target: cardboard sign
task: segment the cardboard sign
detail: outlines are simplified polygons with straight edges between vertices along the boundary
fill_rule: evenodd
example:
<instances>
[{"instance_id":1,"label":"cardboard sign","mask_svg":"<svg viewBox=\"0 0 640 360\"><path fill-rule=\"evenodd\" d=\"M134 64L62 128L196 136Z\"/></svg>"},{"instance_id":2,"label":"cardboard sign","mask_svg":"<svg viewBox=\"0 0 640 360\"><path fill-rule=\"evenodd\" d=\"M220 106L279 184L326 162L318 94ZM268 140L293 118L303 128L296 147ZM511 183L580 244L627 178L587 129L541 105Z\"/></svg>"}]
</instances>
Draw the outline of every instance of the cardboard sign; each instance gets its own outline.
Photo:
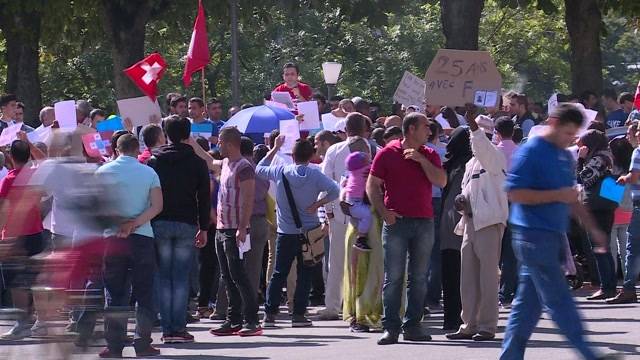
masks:
<instances>
[{"instance_id":1,"label":"cardboard sign","mask_svg":"<svg viewBox=\"0 0 640 360\"><path fill-rule=\"evenodd\" d=\"M146 95L141 97L117 100L117 104L122 119L130 118L134 127L143 126L149 124L149 119L155 115L158 119L162 118L160 107L157 100L151 101Z\"/></svg>"},{"instance_id":2,"label":"cardboard sign","mask_svg":"<svg viewBox=\"0 0 640 360\"><path fill-rule=\"evenodd\" d=\"M463 106L467 103L476 103L476 92L480 91L482 96L482 106L489 107L498 105L498 94L501 94L502 79L489 53L485 51L475 51L461 50L439 49L425 75L425 96L427 105L450 106Z\"/></svg>"},{"instance_id":3,"label":"cardboard sign","mask_svg":"<svg viewBox=\"0 0 640 360\"><path fill-rule=\"evenodd\" d=\"M412 105L416 105L422 108L424 107L425 93L425 81L417 76L407 71L406 70L393 96L393 100L407 107Z\"/></svg>"}]
</instances>

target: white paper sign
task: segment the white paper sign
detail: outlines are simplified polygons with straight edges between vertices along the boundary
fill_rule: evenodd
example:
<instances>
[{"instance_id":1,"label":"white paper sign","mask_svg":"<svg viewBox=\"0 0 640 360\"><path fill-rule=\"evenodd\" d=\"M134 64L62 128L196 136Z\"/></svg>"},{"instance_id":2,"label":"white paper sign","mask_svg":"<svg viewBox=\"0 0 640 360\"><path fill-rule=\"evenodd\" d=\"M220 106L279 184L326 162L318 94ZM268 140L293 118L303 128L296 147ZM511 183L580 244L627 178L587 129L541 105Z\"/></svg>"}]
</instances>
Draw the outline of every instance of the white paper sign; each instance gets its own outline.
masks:
<instances>
[{"instance_id":1,"label":"white paper sign","mask_svg":"<svg viewBox=\"0 0 640 360\"><path fill-rule=\"evenodd\" d=\"M155 116L160 120L162 116L160 107L157 101L158 100L152 101L146 96L141 97L117 100L120 116L123 120L129 117L134 127L143 126L149 124L149 120L151 116Z\"/></svg>"},{"instance_id":2,"label":"white paper sign","mask_svg":"<svg viewBox=\"0 0 640 360\"><path fill-rule=\"evenodd\" d=\"M475 92L474 99L474 105L482 107L493 107L497 106L498 99L498 95L496 91L479 90Z\"/></svg>"},{"instance_id":3,"label":"white paper sign","mask_svg":"<svg viewBox=\"0 0 640 360\"><path fill-rule=\"evenodd\" d=\"M27 136L30 142L34 143L38 142L42 142L48 144L50 140L50 136L52 135L52 128L50 127L45 127L41 125L33 131L29 133L27 133Z\"/></svg>"},{"instance_id":4,"label":"white paper sign","mask_svg":"<svg viewBox=\"0 0 640 360\"><path fill-rule=\"evenodd\" d=\"M60 102L54 104L55 118L59 125L63 129L67 129L74 130L77 126L77 120L75 100L69 100Z\"/></svg>"},{"instance_id":5,"label":"white paper sign","mask_svg":"<svg viewBox=\"0 0 640 360\"><path fill-rule=\"evenodd\" d=\"M273 92L272 91L271 96L272 101L278 102L287 106L288 109L294 109L295 107L293 103L293 100L288 92Z\"/></svg>"},{"instance_id":6,"label":"white paper sign","mask_svg":"<svg viewBox=\"0 0 640 360\"><path fill-rule=\"evenodd\" d=\"M321 128L320 123L320 118L317 101L309 101L305 102L301 102L297 104L298 108L298 113L304 115L303 121L300 124L300 130L313 130Z\"/></svg>"},{"instance_id":7,"label":"white paper sign","mask_svg":"<svg viewBox=\"0 0 640 360\"><path fill-rule=\"evenodd\" d=\"M265 105L266 105L270 106L284 109L288 110L288 109L287 105L277 102L273 101L265 100Z\"/></svg>"},{"instance_id":8,"label":"white paper sign","mask_svg":"<svg viewBox=\"0 0 640 360\"><path fill-rule=\"evenodd\" d=\"M406 107L413 105L416 105L422 108L425 100L425 81L419 77L407 71L406 70L393 96L393 100L404 105Z\"/></svg>"},{"instance_id":9,"label":"white paper sign","mask_svg":"<svg viewBox=\"0 0 640 360\"><path fill-rule=\"evenodd\" d=\"M239 250L239 259L243 259L245 253L251 250L251 242L249 234L247 234L246 239L244 242L239 242L238 248Z\"/></svg>"},{"instance_id":10,"label":"white paper sign","mask_svg":"<svg viewBox=\"0 0 640 360\"><path fill-rule=\"evenodd\" d=\"M285 138L284 143L281 148L280 151L285 154L291 154L294 146L296 142L300 137L300 130L298 121L294 119L290 120L280 120L280 135L283 135Z\"/></svg>"},{"instance_id":11,"label":"white paper sign","mask_svg":"<svg viewBox=\"0 0 640 360\"><path fill-rule=\"evenodd\" d=\"M548 109L547 113L550 114L554 112L554 111L558 105L558 101L557 97L558 95L559 94L555 93L549 98L548 103Z\"/></svg>"},{"instance_id":12,"label":"white paper sign","mask_svg":"<svg viewBox=\"0 0 640 360\"><path fill-rule=\"evenodd\" d=\"M22 124L23 123L19 123L11 125L10 125L2 131L2 134L0 134L0 146L10 145L13 141L17 139L17 135L18 131L20 131Z\"/></svg>"},{"instance_id":13,"label":"white paper sign","mask_svg":"<svg viewBox=\"0 0 640 360\"><path fill-rule=\"evenodd\" d=\"M339 121L343 119L344 118L339 118L330 113L328 113L322 115L322 126L324 130L332 131L336 131L336 125Z\"/></svg>"}]
</instances>

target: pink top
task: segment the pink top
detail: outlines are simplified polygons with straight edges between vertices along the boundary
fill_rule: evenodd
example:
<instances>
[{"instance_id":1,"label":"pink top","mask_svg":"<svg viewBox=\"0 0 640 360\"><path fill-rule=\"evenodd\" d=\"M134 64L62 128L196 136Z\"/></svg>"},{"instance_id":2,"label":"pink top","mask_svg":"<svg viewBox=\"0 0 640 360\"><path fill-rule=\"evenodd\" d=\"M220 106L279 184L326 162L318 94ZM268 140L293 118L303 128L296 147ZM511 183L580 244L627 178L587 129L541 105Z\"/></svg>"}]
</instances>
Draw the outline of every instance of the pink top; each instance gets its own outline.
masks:
<instances>
[{"instance_id":1,"label":"pink top","mask_svg":"<svg viewBox=\"0 0 640 360\"><path fill-rule=\"evenodd\" d=\"M511 167L511 159L513 154L517 148L517 145L511 140L502 140L497 146L498 149L503 152L503 153L505 157L508 171Z\"/></svg>"},{"instance_id":2,"label":"pink top","mask_svg":"<svg viewBox=\"0 0 640 360\"><path fill-rule=\"evenodd\" d=\"M349 171L347 182L345 188L346 199L363 199L365 194L368 175L370 171L370 164L353 171Z\"/></svg>"}]
</instances>

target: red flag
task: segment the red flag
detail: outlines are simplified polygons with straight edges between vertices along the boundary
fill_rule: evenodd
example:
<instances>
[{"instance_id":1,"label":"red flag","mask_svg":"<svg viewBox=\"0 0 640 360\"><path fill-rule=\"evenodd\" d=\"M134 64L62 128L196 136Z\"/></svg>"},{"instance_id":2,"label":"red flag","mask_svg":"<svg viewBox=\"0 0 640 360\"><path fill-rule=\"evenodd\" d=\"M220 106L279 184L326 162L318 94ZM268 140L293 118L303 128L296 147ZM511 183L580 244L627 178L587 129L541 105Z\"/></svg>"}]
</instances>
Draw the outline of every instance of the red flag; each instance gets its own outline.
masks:
<instances>
[{"instance_id":1,"label":"red flag","mask_svg":"<svg viewBox=\"0 0 640 360\"><path fill-rule=\"evenodd\" d=\"M206 26L206 19L203 6L201 0L199 0L198 13L195 22L191 40L186 60L186 63L183 76L183 82L186 87L190 86L192 74L204 68L209 63L210 57L208 45L208 40Z\"/></svg>"},{"instance_id":2,"label":"red flag","mask_svg":"<svg viewBox=\"0 0 640 360\"><path fill-rule=\"evenodd\" d=\"M140 89L147 96L153 101L155 101L158 94L158 83L162 77L166 69L166 63L160 54L154 53L139 62L124 70L126 74Z\"/></svg>"},{"instance_id":3,"label":"red flag","mask_svg":"<svg viewBox=\"0 0 640 360\"><path fill-rule=\"evenodd\" d=\"M113 131L108 131L106 132L101 132L89 133L82 136L82 140L84 148L89 157L96 158L100 158L103 156L111 156L113 153L113 149L111 149L111 136L113 135Z\"/></svg>"},{"instance_id":4,"label":"red flag","mask_svg":"<svg viewBox=\"0 0 640 360\"><path fill-rule=\"evenodd\" d=\"M640 110L640 83L639 81L635 95L634 101L634 105L637 110Z\"/></svg>"}]
</instances>

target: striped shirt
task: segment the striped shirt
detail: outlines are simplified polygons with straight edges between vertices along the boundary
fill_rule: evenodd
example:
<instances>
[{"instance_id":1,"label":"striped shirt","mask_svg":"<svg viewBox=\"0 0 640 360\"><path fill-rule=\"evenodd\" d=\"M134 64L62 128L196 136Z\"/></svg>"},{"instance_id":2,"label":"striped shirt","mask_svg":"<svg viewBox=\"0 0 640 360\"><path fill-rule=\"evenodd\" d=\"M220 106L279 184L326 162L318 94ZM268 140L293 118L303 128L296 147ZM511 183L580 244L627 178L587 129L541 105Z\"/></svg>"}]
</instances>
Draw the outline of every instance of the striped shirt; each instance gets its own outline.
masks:
<instances>
[{"instance_id":1,"label":"striped shirt","mask_svg":"<svg viewBox=\"0 0 640 360\"><path fill-rule=\"evenodd\" d=\"M255 172L251 163L246 158L242 158L236 161L230 163L228 159L224 159L221 173L218 193L217 216L217 229L237 229L239 225L241 210L241 206L243 202L242 195L240 192L240 183L255 178Z\"/></svg>"},{"instance_id":2,"label":"striped shirt","mask_svg":"<svg viewBox=\"0 0 640 360\"><path fill-rule=\"evenodd\" d=\"M630 172L640 172L640 148L636 148L633 153L630 168ZM634 183L636 184L631 184L632 198L634 202L640 201L640 183Z\"/></svg>"}]
</instances>

